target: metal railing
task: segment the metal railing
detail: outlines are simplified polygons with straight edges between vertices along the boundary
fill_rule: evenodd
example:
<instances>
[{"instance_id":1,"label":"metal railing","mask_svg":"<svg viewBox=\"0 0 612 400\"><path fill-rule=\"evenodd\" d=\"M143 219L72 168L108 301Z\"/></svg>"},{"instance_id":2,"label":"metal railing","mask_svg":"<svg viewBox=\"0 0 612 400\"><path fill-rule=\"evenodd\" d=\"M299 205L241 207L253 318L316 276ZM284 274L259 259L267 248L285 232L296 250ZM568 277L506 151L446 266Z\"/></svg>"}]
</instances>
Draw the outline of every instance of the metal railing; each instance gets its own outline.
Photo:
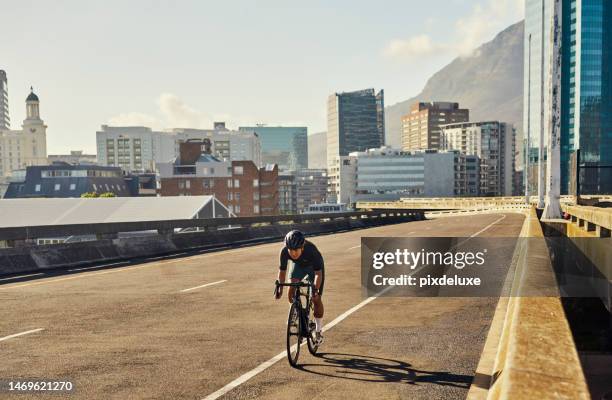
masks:
<instances>
[{"instance_id":1,"label":"metal railing","mask_svg":"<svg viewBox=\"0 0 612 400\"><path fill-rule=\"evenodd\" d=\"M359 211L351 212L263 216L202 219L155 220L149 221L101 223L91 224L73 224L8 227L0 228L0 241L37 239L36 238L82 235L110 235L127 232L156 231L161 234L173 233L176 229L201 228L208 230L214 230L221 227L248 227L256 225L291 223L297 224L312 222L321 222L342 219L378 218L409 216L423 218L425 210L403 209L395 210Z\"/></svg>"}]
</instances>

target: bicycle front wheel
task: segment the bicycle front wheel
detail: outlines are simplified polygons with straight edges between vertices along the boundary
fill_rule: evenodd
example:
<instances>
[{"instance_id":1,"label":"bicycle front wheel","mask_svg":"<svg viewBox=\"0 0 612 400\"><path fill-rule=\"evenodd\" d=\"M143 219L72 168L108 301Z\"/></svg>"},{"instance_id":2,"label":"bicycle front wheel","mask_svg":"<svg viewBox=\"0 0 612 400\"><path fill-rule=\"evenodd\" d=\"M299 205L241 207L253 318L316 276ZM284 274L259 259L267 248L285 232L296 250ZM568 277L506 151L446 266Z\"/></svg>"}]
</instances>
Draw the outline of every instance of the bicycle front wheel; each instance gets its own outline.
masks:
<instances>
[{"instance_id":1,"label":"bicycle front wheel","mask_svg":"<svg viewBox=\"0 0 612 400\"><path fill-rule=\"evenodd\" d=\"M287 327L287 354L290 365L296 368L302 341L302 330L301 324L302 324L300 316L301 308L294 303L291 306L289 313Z\"/></svg>"},{"instance_id":2,"label":"bicycle front wheel","mask_svg":"<svg viewBox=\"0 0 612 400\"><path fill-rule=\"evenodd\" d=\"M308 324L309 324L308 328L307 343L309 351L313 356L317 355L319 345L317 344L316 337L316 325L314 321L314 314L311 307L310 317Z\"/></svg>"}]
</instances>

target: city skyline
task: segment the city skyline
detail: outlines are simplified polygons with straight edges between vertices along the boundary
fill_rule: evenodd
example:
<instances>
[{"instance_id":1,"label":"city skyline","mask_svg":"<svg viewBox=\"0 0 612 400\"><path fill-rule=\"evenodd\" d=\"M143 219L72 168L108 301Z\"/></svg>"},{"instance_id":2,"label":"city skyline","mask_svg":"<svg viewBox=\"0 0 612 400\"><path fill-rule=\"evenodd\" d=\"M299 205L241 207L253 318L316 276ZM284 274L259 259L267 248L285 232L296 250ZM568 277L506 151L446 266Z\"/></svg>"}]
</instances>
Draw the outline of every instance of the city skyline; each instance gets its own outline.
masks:
<instances>
[{"instance_id":1,"label":"city skyline","mask_svg":"<svg viewBox=\"0 0 612 400\"><path fill-rule=\"evenodd\" d=\"M411 10L413 5L400 2L374 7L368 3L313 4L304 9L291 8L281 3L270 2L256 8L246 2L237 13L231 5L184 3L178 9L161 2L145 8L138 3L108 5L65 2L72 12L65 15L57 8L41 3L8 2L3 8L7 33L4 38L2 69L7 70L10 113L13 128L18 127L23 119L21 105L31 85L41 98L41 115L49 125L49 153L64 153L78 148L91 153L96 149L94 133L102 124L150 126L155 129L179 127L204 127L214 120L225 120L231 128L259 123L307 126L311 134L325 130L325 100L330 93L368 87L385 88L388 106L416 94L431 74L459 55L490 39L500 30L524 17L520 1L510 0L500 2L456 0L430 5L439 14L431 19L428 9ZM24 30L21 26L24 14L37 31ZM91 29L99 21L109 21L109 29ZM49 40L40 42L39 31L49 32ZM336 33L337 25L344 26L342 36ZM139 30L131 29L138 17ZM377 22L387 21L375 29Z\"/></svg>"}]
</instances>

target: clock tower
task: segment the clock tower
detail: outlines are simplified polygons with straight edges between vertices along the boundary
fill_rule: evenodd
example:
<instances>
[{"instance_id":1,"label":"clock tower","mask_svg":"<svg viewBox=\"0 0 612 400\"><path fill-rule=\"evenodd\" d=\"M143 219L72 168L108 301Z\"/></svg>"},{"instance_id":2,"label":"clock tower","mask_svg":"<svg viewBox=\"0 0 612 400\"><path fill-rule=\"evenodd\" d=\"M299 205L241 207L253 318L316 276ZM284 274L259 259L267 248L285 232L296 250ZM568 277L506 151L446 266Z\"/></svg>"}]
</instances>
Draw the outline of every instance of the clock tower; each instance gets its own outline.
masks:
<instances>
[{"instance_id":1,"label":"clock tower","mask_svg":"<svg viewBox=\"0 0 612 400\"><path fill-rule=\"evenodd\" d=\"M38 97L33 91L33 87L26 99L26 118L23 122L22 128L23 136L22 141L23 145L22 156L22 163L24 166L39 165L47 165L46 134L46 126L40 116L40 102Z\"/></svg>"}]
</instances>

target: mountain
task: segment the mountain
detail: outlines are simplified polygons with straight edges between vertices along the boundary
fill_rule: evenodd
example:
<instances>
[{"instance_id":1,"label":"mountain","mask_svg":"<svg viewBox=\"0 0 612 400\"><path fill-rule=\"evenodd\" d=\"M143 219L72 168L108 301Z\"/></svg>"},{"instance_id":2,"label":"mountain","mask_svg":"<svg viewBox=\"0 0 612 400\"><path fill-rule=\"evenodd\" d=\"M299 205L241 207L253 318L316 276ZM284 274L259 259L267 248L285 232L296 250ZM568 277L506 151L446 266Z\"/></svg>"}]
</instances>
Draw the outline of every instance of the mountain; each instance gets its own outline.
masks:
<instances>
[{"instance_id":1,"label":"mountain","mask_svg":"<svg viewBox=\"0 0 612 400\"><path fill-rule=\"evenodd\" d=\"M521 21L503 30L491 41L482 45L470 56L457 58L432 76L427 82L421 93L414 97L385 108L386 144L395 147L400 147L401 139L401 117L409 112L411 104L417 101L447 101L458 102L461 107L470 108L470 121L487 120L497 120L513 123L517 131L517 143L522 135L523 81L523 47L524 23Z\"/></svg>"},{"instance_id":2,"label":"mountain","mask_svg":"<svg viewBox=\"0 0 612 400\"><path fill-rule=\"evenodd\" d=\"M401 117L409 112L411 104L417 101L447 101L458 102L460 106L470 108L470 121L487 120L496 120L513 123L517 131L517 149L522 141L523 77L523 49L524 23L522 21L512 25L501 32L491 41L482 45L467 57L459 57L433 75L427 82L423 90L416 96L385 108L386 145L400 148L401 142ZM325 131L308 136L309 154L309 168L326 168L326 140Z\"/></svg>"}]
</instances>

